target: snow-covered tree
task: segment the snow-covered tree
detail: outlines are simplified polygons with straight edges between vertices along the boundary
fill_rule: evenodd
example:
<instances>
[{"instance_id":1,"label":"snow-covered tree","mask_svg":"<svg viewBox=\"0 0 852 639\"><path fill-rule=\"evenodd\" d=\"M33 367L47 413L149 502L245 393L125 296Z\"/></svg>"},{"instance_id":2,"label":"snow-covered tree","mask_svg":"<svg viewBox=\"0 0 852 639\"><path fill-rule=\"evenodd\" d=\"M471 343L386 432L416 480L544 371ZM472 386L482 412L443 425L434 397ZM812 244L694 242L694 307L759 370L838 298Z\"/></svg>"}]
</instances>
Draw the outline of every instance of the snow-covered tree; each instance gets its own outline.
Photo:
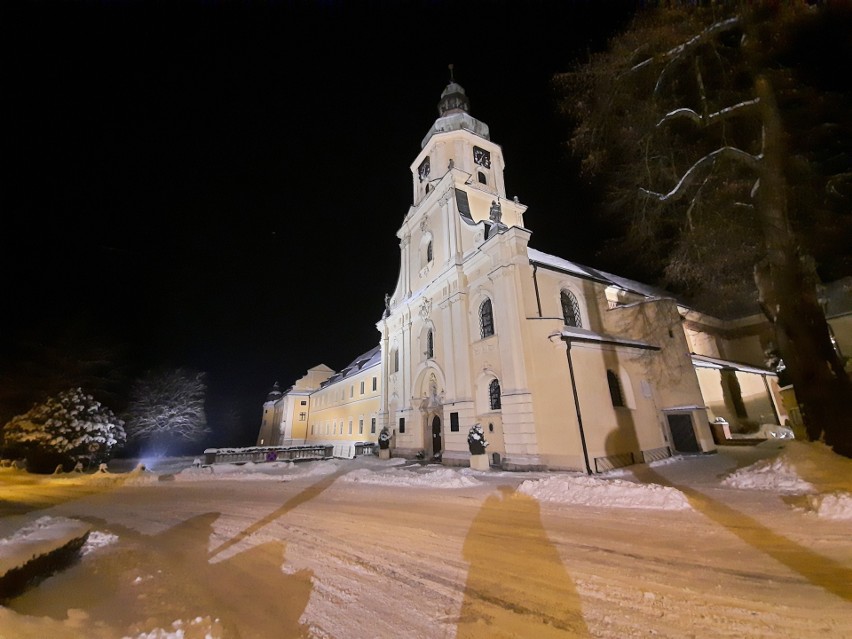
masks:
<instances>
[{"instance_id":1,"label":"snow-covered tree","mask_svg":"<svg viewBox=\"0 0 852 639\"><path fill-rule=\"evenodd\" d=\"M72 460L88 459L94 461L104 461L110 458L113 452L124 444L126 439L123 420L119 418L109 409L79 388L62 392L40 404L35 405L29 412L12 418L4 427L5 442L7 447L20 449L31 460L40 456L55 456Z\"/></svg>"},{"instance_id":2,"label":"snow-covered tree","mask_svg":"<svg viewBox=\"0 0 852 639\"><path fill-rule=\"evenodd\" d=\"M198 442L209 433L205 408L206 386L203 373L182 369L176 369L163 372L150 373L135 383L131 390L131 399L125 415L129 437L135 441L148 444L159 453L180 444Z\"/></svg>"}]
</instances>

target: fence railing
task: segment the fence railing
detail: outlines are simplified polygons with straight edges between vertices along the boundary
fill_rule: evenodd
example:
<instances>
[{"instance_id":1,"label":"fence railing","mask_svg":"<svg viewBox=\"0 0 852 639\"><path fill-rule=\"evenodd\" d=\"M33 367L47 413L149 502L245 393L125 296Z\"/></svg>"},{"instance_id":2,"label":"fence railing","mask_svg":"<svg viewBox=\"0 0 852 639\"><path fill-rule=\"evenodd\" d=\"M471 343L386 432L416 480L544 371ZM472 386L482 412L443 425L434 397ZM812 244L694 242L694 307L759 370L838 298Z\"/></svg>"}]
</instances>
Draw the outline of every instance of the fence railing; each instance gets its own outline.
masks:
<instances>
[{"instance_id":1,"label":"fence railing","mask_svg":"<svg viewBox=\"0 0 852 639\"><path fill-rule=\"evenodd\" d=\"M243 463L252 462L256 463L265 462L322 459L332 458L333 454L333 445L305 445L283 447L279 446L236 448L213 448L204 450L204 462L206 466L217 463Z\"/></svg>"}]
</instances>

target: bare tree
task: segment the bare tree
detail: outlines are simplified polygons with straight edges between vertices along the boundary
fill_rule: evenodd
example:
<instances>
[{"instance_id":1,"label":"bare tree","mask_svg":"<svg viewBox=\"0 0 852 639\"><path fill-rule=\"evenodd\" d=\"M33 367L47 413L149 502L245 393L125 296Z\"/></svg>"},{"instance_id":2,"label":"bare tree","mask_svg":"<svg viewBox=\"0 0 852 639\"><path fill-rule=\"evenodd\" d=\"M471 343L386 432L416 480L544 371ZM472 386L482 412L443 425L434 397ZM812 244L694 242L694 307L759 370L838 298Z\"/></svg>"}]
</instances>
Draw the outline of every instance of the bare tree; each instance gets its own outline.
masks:
<instances>
[{"instance_id":1,"label":"bare tree","mask_svg":"<svg viewBox=\"0 0 852 639\"><path fill-rule=\"evenodd\" d=\"M808 253L808 217L829 219L834 233L849 240L849 217L831 216L832 194L845 197L851 173L849 162L821 163L800 144L792 154L789 146L808 131L809 120L795 110L796 102L823 94L801 82L783 56L791 54L794 32L812 29L814 20L825 20L824 8L790 3L760 4L677 6L640 15L630 30L613 41L610 52L594 56L586 66L560 79L580 98L568 98L568 108L580 122L572 146L585 155L585 168L592 174L609 174L614 205L631 213L631 239L671 280L714 292L709 310L720 314L740 310L749 288L757 291L757 302L774 327L777 346L789 372L811 440L822 438L840 454L852 457L852 430L846 425L852 409L852 384L832 343L817 293L814 261ZM775 86L781 86L790 128L785 129Z\"/></svg>"},{"instance_id":2,"label":"bare tree","mask_svg":"<svg viewBox=\"0 0 852 639\"><path fill-rule=\"evenodd\" d=\"M133 384L131 397L126 413L128 435L131 441L147 445L160 454L185 444L201 441L209 433L205 409L206 386L203 373L182 369L152 372Z\"/></svg>"}]
</instances>

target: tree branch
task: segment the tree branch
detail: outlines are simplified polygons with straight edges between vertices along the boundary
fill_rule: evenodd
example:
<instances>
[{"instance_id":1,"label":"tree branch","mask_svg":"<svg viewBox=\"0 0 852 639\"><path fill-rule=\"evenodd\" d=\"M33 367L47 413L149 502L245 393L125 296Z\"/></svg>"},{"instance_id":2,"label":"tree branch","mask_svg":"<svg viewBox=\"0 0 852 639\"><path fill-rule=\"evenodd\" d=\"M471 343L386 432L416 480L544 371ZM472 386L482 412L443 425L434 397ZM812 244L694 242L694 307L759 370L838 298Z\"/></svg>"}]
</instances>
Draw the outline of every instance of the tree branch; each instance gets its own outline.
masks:
<instances>
[{"instance_id":1,"label":"tree branch","mask_svg":"<svg viewBox=\"0 0 852 639\"><path fill-rule=\"evenodd\" d=\"M715 163L718 159L729 158L740 162L753 169L757 168L760 158L747 153L735 147L726 146L711 152L694 163L669 193L661 193L642 188L639 189L640 194L663 203L676 200L682 197L702 169Z\"/></svg>"},{"instance_id":2,"label":"tree branch","mask_svg":"<svg viewBox=\"0 0 852 639\"><path fill-rule=\"evenodd\" d=\"M667 61L666 66L662 69L654 89L655 96L659 91L665 78L674 65L680 62L686 54L700 45L709 40L714 38L719 34L737 27L741 24L741 20L739 16L734 17L715 23L694 37L663 54L657 57L657 61Z\"/></svg>"},{"instance_id":3,"label":"tree branch","mask_svg":"<svg viewBox=\"0 0 852 639\"><path fill-rule=\"evenodd\" d=\"M753 98L755 99L743 101L715 112L702 116L692 109L686 108L679 108L667 113L656 125L658 128L667 122L680 118L684 118L690 120L699 126L707 127L719 121L740 115L742 111L750 111L756 108L759 103L759 98Z\"/></svg>"}]
</instances>

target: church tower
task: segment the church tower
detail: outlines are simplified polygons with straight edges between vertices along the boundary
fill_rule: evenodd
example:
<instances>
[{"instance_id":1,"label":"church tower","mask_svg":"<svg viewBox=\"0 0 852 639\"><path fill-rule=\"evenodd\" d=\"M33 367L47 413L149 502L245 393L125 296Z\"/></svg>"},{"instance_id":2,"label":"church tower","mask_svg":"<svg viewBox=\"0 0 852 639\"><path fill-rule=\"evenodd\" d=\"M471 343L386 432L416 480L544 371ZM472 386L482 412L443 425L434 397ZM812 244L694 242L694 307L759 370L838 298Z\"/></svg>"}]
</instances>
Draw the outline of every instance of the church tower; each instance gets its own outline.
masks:
<instances>
[{"instance_id":1,"label":"church tower","mask_svg":"<svg viewBox=\"0 0 852 639\"><path fill-rule=\"evenodd\" d=\"M467 460L467 432L475 422L485 420L492 445L488 452L505 453L501 411L503 363L522 374L508 376L520 398L526 390L520 345L513 349L494 334L494 309L491 305L495 296L517 299L511 263L528 264L526 249L530 233L523 226L525 207L516 200L507 200L504 178L505 163L501 147L491 140L488 126L470 114L470 103L463 87L451 78L438 102L438 116L421 143L422 150L410 165L412 180L412 203L397 233L400 243L400 272L395 290L387 298L385 315L377 325L382 337L384 394L381 421L394 435L394 447L400 454L447 458L455 454ZM508 336L510 330L520 336L521 314L508 312L509 304L499 306L508 316L502 322Z\"/></svg>"}]
</instances>

